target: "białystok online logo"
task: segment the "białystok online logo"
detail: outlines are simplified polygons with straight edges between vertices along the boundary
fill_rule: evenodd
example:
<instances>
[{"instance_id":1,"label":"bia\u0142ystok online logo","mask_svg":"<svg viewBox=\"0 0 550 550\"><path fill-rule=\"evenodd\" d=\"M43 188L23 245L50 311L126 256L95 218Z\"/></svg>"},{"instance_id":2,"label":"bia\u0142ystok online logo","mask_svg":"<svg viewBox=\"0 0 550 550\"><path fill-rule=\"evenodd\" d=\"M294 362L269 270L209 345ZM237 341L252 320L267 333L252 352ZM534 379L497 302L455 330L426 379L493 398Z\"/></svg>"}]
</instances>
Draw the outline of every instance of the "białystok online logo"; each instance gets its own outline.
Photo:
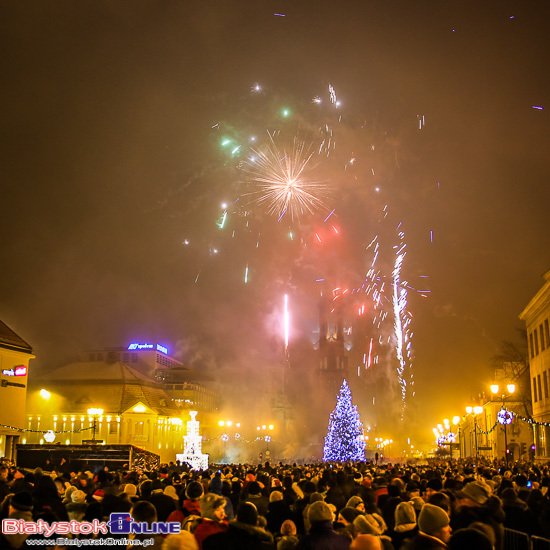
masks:
<instances>
[{"instance_id":1,"label":"bia\u0142ystok online logo","mask_svg":"<svg viewBox=\"0 0 550 550\"><path fill-rule=\"evenodd\" d=\"M2 534L42 534L48 537L54 534L71 534L75 535L84 534L118 534L122 535L135 534L171 534L180 533L181 527L180 522L154 522L150 525L145 522L137 522L132 519L129 513L112 513L108 522L101 522L97 520L90 522L79 522L75 520L64 522L54 522L50 524L40 519L36 522L14 519L2 519Z\"/></svg>"}]
</instances>

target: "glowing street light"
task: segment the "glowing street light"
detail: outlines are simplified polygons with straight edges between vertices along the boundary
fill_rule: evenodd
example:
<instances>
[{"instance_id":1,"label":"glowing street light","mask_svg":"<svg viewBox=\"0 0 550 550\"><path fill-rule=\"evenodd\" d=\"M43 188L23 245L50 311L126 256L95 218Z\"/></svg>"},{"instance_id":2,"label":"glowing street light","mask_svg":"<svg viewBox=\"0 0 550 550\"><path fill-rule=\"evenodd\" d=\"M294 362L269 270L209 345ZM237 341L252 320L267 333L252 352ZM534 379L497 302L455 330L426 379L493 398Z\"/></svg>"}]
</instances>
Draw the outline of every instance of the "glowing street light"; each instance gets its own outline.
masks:
<instances>
[{"instance_id":1,"label":"glowing street light","mask_svg":"<svg viewBox=\"0 0 550 550\"><path fill-rule=\"evenodd\" d=\"M51 394L48 390L44 389L41 389L39 393L40 397L44 399L44 400L48 400L51 398Z\"/></svg>"},{"instance_id":2,"label":"glowing street light","mask_svg":"<svg viewBox=\"0 0 550 550\"><path fill-rule=\"evenodd\" d=\"M91 408L87 410L88 415L92 417L93 419L92 441L95 442L96 428L96 426L97 418L103 415L104 410L100 408Z\"/></svg>"}]
</instances>

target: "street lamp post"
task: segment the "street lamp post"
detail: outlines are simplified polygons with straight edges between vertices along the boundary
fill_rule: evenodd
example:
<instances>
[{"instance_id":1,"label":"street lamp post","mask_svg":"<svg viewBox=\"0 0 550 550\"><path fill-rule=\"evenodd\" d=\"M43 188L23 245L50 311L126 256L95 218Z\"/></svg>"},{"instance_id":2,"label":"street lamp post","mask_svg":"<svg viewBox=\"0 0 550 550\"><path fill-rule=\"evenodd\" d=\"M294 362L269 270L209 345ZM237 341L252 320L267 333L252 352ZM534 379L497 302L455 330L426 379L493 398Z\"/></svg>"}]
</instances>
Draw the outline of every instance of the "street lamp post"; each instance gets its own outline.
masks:
<instances>
[{"instance_id":1,"label":"street lamp post","mask_svg":"<svg viewBox=\"0 0 550 550\"><path fill-rule=\"evenodd\" d=\"M466 409L467 414L473 416L474 430L474 438L475 450L476 462L478 459L478 452L477 433L477 429L476 416L483 412L483 406L477 406L473 407L469 406Z\"/></svg>"},{"instance_id":2,"label":"street lamp post","mask_svg":"<svg viewBox=\"0 0 550 550\"><path fill-rule=\"evenodd\" d=\"M103 409L97 408L91 408L87 410L88 415L89 415L93 418L92 437L92 442L94 442L95 444L96 426L97 418L103 415Z\"/></svg>"},{"instance_id":3,"label":"street lamp post","mask_svg":"<svg viewBox=\"0 0 550 550\"><path fill-rule=\"evenodd\" d=\"M504 393L504 389L502 389L501 397L502 401L502 407L500 412L499 410L499 422L504 425L505 451L505 456L506 464L508 467L509 459L507 436L507 426L512 420L512 414L507 410L505 406L506 394ZM515 393L516 388L515 384L511 383L512 384L507 384L506 388L509 396ZM500 389L499 384L494 384L490 386L491 392L495 395L499 393Z\"/></svg>"}]
</instances>

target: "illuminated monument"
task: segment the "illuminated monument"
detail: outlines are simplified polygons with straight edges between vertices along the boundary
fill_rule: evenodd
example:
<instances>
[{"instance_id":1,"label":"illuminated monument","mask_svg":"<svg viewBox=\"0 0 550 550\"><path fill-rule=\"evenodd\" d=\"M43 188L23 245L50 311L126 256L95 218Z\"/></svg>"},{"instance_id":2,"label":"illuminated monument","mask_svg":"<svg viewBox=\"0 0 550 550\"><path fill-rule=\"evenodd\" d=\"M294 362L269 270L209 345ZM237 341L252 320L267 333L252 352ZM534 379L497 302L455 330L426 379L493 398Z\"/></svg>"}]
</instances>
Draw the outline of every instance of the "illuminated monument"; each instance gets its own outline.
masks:
<instances>
[{"instance_id":1,"label":"illuminated monument","mask_svg":"<svg viewBox=\"0 0 550 550\"><path fill-rule=\"evenodd\" d=\"M183 454L177 454L176 459L183 463L189 464L193 470L204 470L208 469L208 462L209 454L202 454L202 436L199 435L199 421L196 420L197 411L189 411L192 420L187 421L187 434L184 438L184 450Z\"/></svg>"}]
</instances>

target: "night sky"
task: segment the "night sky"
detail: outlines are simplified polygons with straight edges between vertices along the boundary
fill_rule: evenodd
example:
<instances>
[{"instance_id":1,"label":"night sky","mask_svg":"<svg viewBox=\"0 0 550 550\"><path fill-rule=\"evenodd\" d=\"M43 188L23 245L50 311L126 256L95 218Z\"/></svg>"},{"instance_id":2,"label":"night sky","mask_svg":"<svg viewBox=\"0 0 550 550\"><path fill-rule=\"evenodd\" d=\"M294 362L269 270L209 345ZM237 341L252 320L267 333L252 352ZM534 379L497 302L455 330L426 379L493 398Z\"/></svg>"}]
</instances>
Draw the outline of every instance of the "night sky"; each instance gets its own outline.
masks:
<instances>
[{"instance_id":1,"label":"night sky","mask_svg":"<svg viewBox=\"0 0 550 550\"><path fill-rule=\"evenodd\" d=\"M1 2L2 213L0 217L1 319L32 345L37 355L31 369L54 368L77 357L80 350L146 341L162 342L179 359L218 378L227 389L223 406L235 407L236 387L262 385L281 360L281 307L283 294L289 293L292 321L290 351L306 347L317 321L318 278L351 288L360 287L372 257L366 247L377 234L384 245L379 261L382 272L390 275L397 226L404 231L407 247L401 277L407 281L417 402L427 418L426 432L444 417L460 414L472 394L487 388L492 372L491 360L503 340L520 341L518 315L543 283L542 274L550 268L548 235L550 111L550 8L546 1L502 2L331 2L289 1L230 2L43 1ZM219 145L226 134L238 140L253 134L266 141L267 130L276 131L282 144L296 134L315 149L326 126L333 127L336 145L330 156L316 155L314 173L331 188L324 211L279 221L254 201L240 165L248 150L245 145L234 155ZM328 85L333 86L341 106L330 105ZM227 227L216 226L227 201ZM249 265L250 281L244 282L245 266ZM413 289L430 290L424 297Z\"/></svg>"}]
</instances>

